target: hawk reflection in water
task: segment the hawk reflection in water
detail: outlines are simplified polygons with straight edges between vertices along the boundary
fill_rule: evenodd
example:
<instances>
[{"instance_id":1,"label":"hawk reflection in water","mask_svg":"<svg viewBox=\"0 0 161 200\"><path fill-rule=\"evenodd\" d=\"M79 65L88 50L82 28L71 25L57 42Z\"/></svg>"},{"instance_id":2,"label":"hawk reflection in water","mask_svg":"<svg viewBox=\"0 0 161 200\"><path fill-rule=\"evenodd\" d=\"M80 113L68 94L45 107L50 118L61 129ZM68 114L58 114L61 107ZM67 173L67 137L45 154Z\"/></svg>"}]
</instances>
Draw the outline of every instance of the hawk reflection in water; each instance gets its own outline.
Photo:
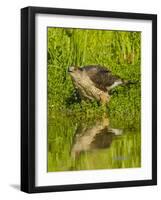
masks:
<instances>
[{"instance_id":1,"label":"hawk reflection in water","mask_svg":"<svg viewBox=\"0 0 161 200\"><path fill-rule=\"evenodd\" d=\"M109 122L108 118L103 118L102 120L94 122L93 124L88 126L84 125L85 126L81 125L77 128L74 139L71 152L71 156L74 158L78 156L82 152L87 152L96 150L100 149L109 148L112 142L114 136L118 136L122 134L122 130L120 129L116 129L109 127Z\"/></svg>"}]
</instances>

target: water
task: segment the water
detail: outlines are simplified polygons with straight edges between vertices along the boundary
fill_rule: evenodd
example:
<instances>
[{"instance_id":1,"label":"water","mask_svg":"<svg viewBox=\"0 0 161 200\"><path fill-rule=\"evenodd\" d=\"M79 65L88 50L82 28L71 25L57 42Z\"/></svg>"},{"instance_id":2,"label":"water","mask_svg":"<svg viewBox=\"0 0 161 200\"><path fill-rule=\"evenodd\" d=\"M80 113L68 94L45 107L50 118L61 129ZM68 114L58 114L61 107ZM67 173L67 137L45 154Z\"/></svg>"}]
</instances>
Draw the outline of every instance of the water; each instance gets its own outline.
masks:
<instances>
[{"instance_id":1,"label":"water","mask_svg":"<svg viewBox=\"0 0 161 200\"><path fill-rule=\"evenodd\" d=\"M110 120L108 117L104 116L101 118L95 118L91 120L79 120L72 117L67 117L60 114L48 119L48 172L61 171L91 170L98 169L105 169L128 168L132 168L141 167L141 134L139 128L132 128L124 126L120 127L113 127L110 121L114 121L114 119Z\"/></svg>"}]
</instances>

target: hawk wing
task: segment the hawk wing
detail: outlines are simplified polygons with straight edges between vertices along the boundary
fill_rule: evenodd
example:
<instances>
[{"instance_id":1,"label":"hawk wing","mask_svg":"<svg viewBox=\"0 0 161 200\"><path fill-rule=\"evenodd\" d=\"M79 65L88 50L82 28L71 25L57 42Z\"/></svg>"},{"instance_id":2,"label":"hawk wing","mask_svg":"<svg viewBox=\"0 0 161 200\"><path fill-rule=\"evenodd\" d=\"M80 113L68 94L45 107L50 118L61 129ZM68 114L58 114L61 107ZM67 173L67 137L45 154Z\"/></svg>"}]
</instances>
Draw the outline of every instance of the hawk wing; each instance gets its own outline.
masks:
<instances>
[{"instance_id":1,"label":"hawk wing","mask_svg":"<svg viewBox=\"0 0 161 200\"><path fill-rule=\"evenodd\" d=\"M91 65L89 66L85 66L84 69L87 73L89 77L95 85L98 88L106 92L108 87L109 87L115 83L118 79L121 79L117 76L112 75L111 71L104 67L98 65L98 66Z\"/></svg>"}]
</instances>

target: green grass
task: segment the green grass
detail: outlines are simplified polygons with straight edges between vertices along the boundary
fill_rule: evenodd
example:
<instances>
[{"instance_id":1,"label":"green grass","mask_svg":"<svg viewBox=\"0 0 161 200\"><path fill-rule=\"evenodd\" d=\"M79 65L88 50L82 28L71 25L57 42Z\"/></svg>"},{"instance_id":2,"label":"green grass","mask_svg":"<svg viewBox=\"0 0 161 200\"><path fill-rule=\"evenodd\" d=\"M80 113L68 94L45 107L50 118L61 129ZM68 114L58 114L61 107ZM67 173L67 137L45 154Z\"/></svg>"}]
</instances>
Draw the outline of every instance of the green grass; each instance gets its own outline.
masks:
<instances>
[{"instance_id":1,"label":"green grass","mask_svg":"<svg viewBox=\"0 0 161 200\"><path fill-rule=\"evenodd\" d=\"M112 115L116 115L120 118L125 116L127 113L132 121L134 117L140 120L140 52L140 42L141 32L135 32L112 31L94 30L73 29L55 28L48 28L48 105L49 115L52 111L67 112L79 113L89 114L100 112L100 106L95 102L80 102L77 96L70 77L67 72L68 66L73 65L79 65L77 66L92 64L99 64L109 68L113 73L118 75L127 80L137 81L137 84L125 88L121 87L116 89L113 93L112 99L108 107L110 113L112 109Z\"/></svg>"},{"instance_id":2,"label":"green grass","mask_svg":"<svg viewBox=\"0 0 161 200\"><path fill-rule=\"evenodd\" d=\"M141 155L140 154L141 149L140 148L141 141L140 136L140 122L141 118L140 114L141 106L141 74L140 70L141 60L141 32L112 31L98 30L73 29L69 28L48 28L47 35L48 33L48 121L48 171L58 171L69 170L88 169L109 168L132 167L136 167L140 166ZM84 101L80 101L67 70L69 66L74 65L82 66L91 64L102 65L110 69L115 74L127 80L135 81L137 83L124 87L119 86L112 91L112 96L110 102L106 107L100 106L98 102ZM84 153L77 161L73 161L70 155L70 151L75 130L78 124L83 121L91 121L102 116L105 112L110 119L110 126L125 129L124 134L118 140L114 140L110 149L101 150L96 153ZM121 161L113 159L114 155L119 156L123 155L128 157L129 159ZM95 160L101 160L95 163Z\"/></svg>"}]
</instances>

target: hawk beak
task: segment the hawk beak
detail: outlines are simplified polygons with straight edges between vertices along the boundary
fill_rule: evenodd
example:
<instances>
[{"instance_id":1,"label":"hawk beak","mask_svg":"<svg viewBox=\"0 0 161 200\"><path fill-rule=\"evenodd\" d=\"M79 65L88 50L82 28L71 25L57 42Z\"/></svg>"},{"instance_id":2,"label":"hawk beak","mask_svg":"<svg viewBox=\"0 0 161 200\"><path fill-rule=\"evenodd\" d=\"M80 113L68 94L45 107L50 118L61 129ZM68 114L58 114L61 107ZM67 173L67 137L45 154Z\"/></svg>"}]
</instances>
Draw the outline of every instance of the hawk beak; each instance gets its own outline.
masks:
<instances>
[{"instance_id":1,"label":"hawk beak","mask_svg":"<svg viewBox=\"0 0 161 200\"><path fill-rule=\"evenodd\" d=\"M71 65L68 69L68 72L73 72L74 71L74 67L72 66Z\"/></svg>"}]
</instances>

